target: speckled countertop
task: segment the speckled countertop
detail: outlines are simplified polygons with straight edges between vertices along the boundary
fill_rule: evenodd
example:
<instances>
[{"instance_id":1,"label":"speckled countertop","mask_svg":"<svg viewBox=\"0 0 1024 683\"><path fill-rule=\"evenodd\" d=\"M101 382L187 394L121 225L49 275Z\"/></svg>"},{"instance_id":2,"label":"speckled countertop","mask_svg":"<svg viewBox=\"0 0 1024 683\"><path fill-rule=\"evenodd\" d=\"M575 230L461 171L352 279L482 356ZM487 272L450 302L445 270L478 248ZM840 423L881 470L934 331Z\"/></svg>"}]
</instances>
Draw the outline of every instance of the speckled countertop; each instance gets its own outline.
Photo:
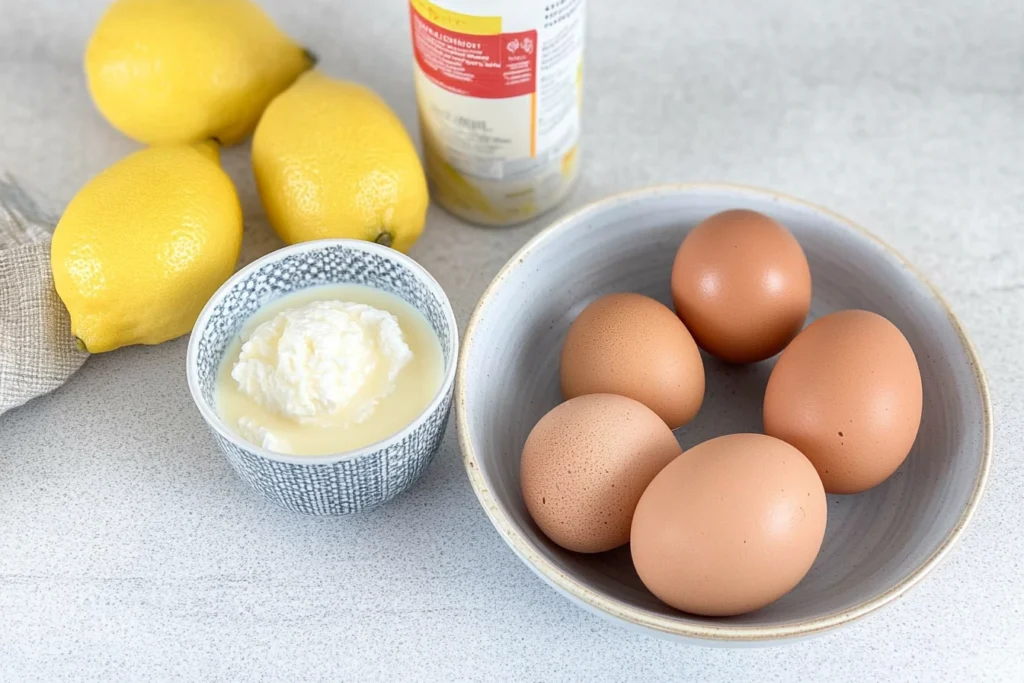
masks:
<instances>
[{"instance_id":1,"label":"speckled countertop","mask_svg":"<svg viewBox=\"0 0 1024 683\"><path fill-rule=\"evenodd\" d=\"M94 357L63 389L0 418L0 680L463 680L926 681L1023 680L1024 676L1024 445L1024 4L1017 0L857 0L684 2L648 0L634 3L590 2L583 178L560 212L620 190L669 181L724 180L770 187L829 206L871 228L915 262L947 295L980 351L991 385L996 424L995 463L986 499L962 541L928 579L891 607L819 639L766 650L697 649L626 632L578 609L533 577L492 529L468 485L451 427L442 451L415 489L377 512L347 519L310 519L275 508L246 489L220 457L189 397L184 374L185 340ZM0 0L0 170L13 173L58 212L86 179L135 147L103 122L89 102L81 70L82 47L104 1ZM287 31L319 52L326 72L369 82L415 127L410 47L405 3L262 0ZM432 207L426 233L413 253L446 287L463 326L488 281L514 250L551 219L505 231L471 228ZM247 216L246 261L279 246L265 222L242 148L226 153L226 166L237 182Z\"/></svg>"}]
</instances>

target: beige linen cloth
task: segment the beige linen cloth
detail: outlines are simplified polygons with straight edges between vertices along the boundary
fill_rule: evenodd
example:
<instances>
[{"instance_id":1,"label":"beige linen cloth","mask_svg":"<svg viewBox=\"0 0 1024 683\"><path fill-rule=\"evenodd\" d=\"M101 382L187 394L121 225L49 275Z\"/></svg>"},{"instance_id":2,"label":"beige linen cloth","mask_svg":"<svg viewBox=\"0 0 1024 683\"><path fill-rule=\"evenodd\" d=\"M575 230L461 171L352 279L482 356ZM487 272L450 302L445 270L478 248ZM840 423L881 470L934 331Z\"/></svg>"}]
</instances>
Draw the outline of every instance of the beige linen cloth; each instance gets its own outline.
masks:
<instances>
[{"instance_id":1,"label":"beige linen cloth","mask_svg":"<svg viewBox=\"0 0 1024 683\"><path fill-rule=\"evenodd\" d=\"M57 219L40 208L9 175L0 174L0 415L62 385L87 360L88 354L78 350L70 330L70 318L54 287L50 264L50 237Z\"/></svg>"}]
</instances>

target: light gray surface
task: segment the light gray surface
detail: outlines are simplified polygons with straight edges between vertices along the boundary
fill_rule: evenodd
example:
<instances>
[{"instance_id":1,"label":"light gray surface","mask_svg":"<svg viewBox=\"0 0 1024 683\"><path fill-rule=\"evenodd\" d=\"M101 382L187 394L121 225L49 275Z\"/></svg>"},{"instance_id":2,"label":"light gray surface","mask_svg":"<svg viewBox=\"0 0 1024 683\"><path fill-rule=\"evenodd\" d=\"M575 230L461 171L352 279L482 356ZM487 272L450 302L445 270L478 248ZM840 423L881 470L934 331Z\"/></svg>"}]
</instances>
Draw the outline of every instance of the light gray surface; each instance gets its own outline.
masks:
<instances>
[{"instance_id":1,"label":"light gray surface","mask_svg":"<svg viewBox=\"0 0 1024 683\"><path fill-rule=\"evenodd\" d=\"M191 403L184 377L185 340L93 358L63 390L0 418L0 671L4 679L289 679L376 680L391 678L565 680L1010 680L1020 677L1024 656L1023 505L1024 475L1024 362L1020 353L1024 297L1024 4L1016 0L859 0L678 2L591 3L586 71L585 145L581 183L561 212L616 191L666 181L716 179L767 186L830 206L877 232L915 262L946 294L978 346L992 386L996 425L996 461L986 501L964 539L933 575L894 606L832 635L779 649L740 651L692 649L619 630L563 601L519 563L490 526L470 491L451 430L442 452L414 490L375 513L351 519L306 519L280 510L251 493L229 470ZM59 210L86 179L135 147L103 123L89 102L80 68L84 40L103 2L0 0L0 168L16 173ZM405 3L263 1L289 32L319 51L325 71L370 82L412 126L415 113ZM426 236L412 252L448 289L463 324L493 273L546 220L505 231L471 229L432 207ZM247 219L247 260L275 246L256 199L244 149L226 154L227 167L239 184Z\"/></svg>"},{"instance_id":2,"label":"light gray surface","mask_svg":"<svg viewBox=\"0 0 1024 683\"><path fill-rule=\"evenodd\" d=\"M594 610L626 624L714 644L735 645L804 635L846 621L897 598L921 577L969 512L986 467L986 403L970 353L940 299L896 255L849 224L803 203L756 191L712 185L646 189L603 201L564 221L518 255L465 330L460 386L455 395L459 431L469 445L470 479L502 534L541 577ZM547 539L531 519L520 491L520 457L528 435L544 414L562 401L557 369L568 327L584 306L602 295L625 291L643 293L671 307L670 274L683 234L709 216L735 207L762 212L788 226L804 249L813 281L810 321L843 309L866 309L883 315L902 331L918 359L924 396L919 434L903 465L882 484L858 495L828 495L826 536L812 568L794 590L763 609L726 619L681 614L660 602L641 583L626 548L598 556L568 552ZM705 400L694 420L674 433L684 449L725 434L761 432L764 391L776 359L743 366L722 364L704 352ZM644 238L624 245L618 236L630 229ZM840 424L849 437L860 427Z\"/></svg>"}]
</instances>

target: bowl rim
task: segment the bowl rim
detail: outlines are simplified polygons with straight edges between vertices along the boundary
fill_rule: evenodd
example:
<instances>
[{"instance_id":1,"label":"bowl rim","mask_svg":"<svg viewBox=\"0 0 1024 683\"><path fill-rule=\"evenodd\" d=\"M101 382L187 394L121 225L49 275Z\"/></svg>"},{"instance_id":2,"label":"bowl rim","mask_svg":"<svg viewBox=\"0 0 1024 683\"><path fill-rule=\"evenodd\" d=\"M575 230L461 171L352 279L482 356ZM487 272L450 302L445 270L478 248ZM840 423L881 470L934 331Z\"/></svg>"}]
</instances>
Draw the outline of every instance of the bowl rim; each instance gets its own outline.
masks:
<instances>
[{"instance_id":1,"label":"bowl rim","mask_svg":"<svg viewBox=\"0 0 1024 683\"><path fill-rule=\"evenodd\" d=\"M354 459L381 451L403 440L436 412L452 390L456 375L460 346L458 326L450 300L437 280L421 265L410 257L391 248L363 240L338 238L314 240L286 246L268 253L240 269L221 285L205 304L191 332L186 357L186 375L192 399L207 424L220 436L243 450L275 462L302 465L329 465ZM449 329L451 342L445 358L445 374L438 390L428 405L402 429L385 438L357 449L322 455L294 455L277 453L247 441L229 429L217 413L203 398L199 385L197 364L199 340L212 317L214 309L233 287L264 266L289 256L317 251L331 247L340 247L375 254L402 265L429 288L441 303L446 324Z\"/></svg>"},{"instance_id":2,"label":"bowl rim","mask_svg":"<svg viewBox=\"0 0 1024 683\"><path fill-rule=\"evenodd\" d=\"M937 566L959 539L976 512L987 484L993 460L993 425L991 401L986 378L975 347L946 300L928 278L895 249L862 226L829 209L780 192L740 184L720 182L693 182L664 184L624 191L578 208L541 230L510 258L487 287L477 304L466 328L459 359L458 378L455 392L457 428L464 466L473 489L492 524L515 553L546 581L575 601L590 609L635 626L674 636L718 642L759 642L810 636L856 620L894 601L916 585ZM703 191L737 192L776 202L784 202L825 216L844 225L879 246L927 287L944 310L961 343L973 370L983 414L983 439L981 464L969 499L958 521L932 554L894 585L857 605L816 618L772 626L716 624L686 624L669 617L645 614L619 600L605 596L563 572L532 548L498 504L484 480L469 430L465 383L469 355L483 310L496 291L529 254L540 247L559 231L615 204L670 193L698 193Z\"/></svg>"}]
</instances>

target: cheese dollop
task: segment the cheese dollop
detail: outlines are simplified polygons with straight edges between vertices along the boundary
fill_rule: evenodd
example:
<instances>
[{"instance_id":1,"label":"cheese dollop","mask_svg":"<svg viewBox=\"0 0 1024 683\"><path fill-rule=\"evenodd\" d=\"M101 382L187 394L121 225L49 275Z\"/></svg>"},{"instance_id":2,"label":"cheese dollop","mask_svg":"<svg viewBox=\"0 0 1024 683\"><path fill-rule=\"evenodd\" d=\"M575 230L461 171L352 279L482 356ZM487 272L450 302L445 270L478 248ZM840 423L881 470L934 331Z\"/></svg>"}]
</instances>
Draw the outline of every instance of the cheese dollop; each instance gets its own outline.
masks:
<instances>
[{"instance_id":1,"label":"cheese dollop","mask_svg":"<svg viewBox=\"0 0 1024 683\"><path fill-rule=\"evenodd\" d=\"M340 301L315 301L300 307L285 310L257 326L245 340L231 374L241 391L262 406L296 422L312 424L322 421L337 423L339 417L358 424L371 416L379 401L393 391L398 374L413 357L395 314L364 304Z\"/></svg>"}]
</instances>

